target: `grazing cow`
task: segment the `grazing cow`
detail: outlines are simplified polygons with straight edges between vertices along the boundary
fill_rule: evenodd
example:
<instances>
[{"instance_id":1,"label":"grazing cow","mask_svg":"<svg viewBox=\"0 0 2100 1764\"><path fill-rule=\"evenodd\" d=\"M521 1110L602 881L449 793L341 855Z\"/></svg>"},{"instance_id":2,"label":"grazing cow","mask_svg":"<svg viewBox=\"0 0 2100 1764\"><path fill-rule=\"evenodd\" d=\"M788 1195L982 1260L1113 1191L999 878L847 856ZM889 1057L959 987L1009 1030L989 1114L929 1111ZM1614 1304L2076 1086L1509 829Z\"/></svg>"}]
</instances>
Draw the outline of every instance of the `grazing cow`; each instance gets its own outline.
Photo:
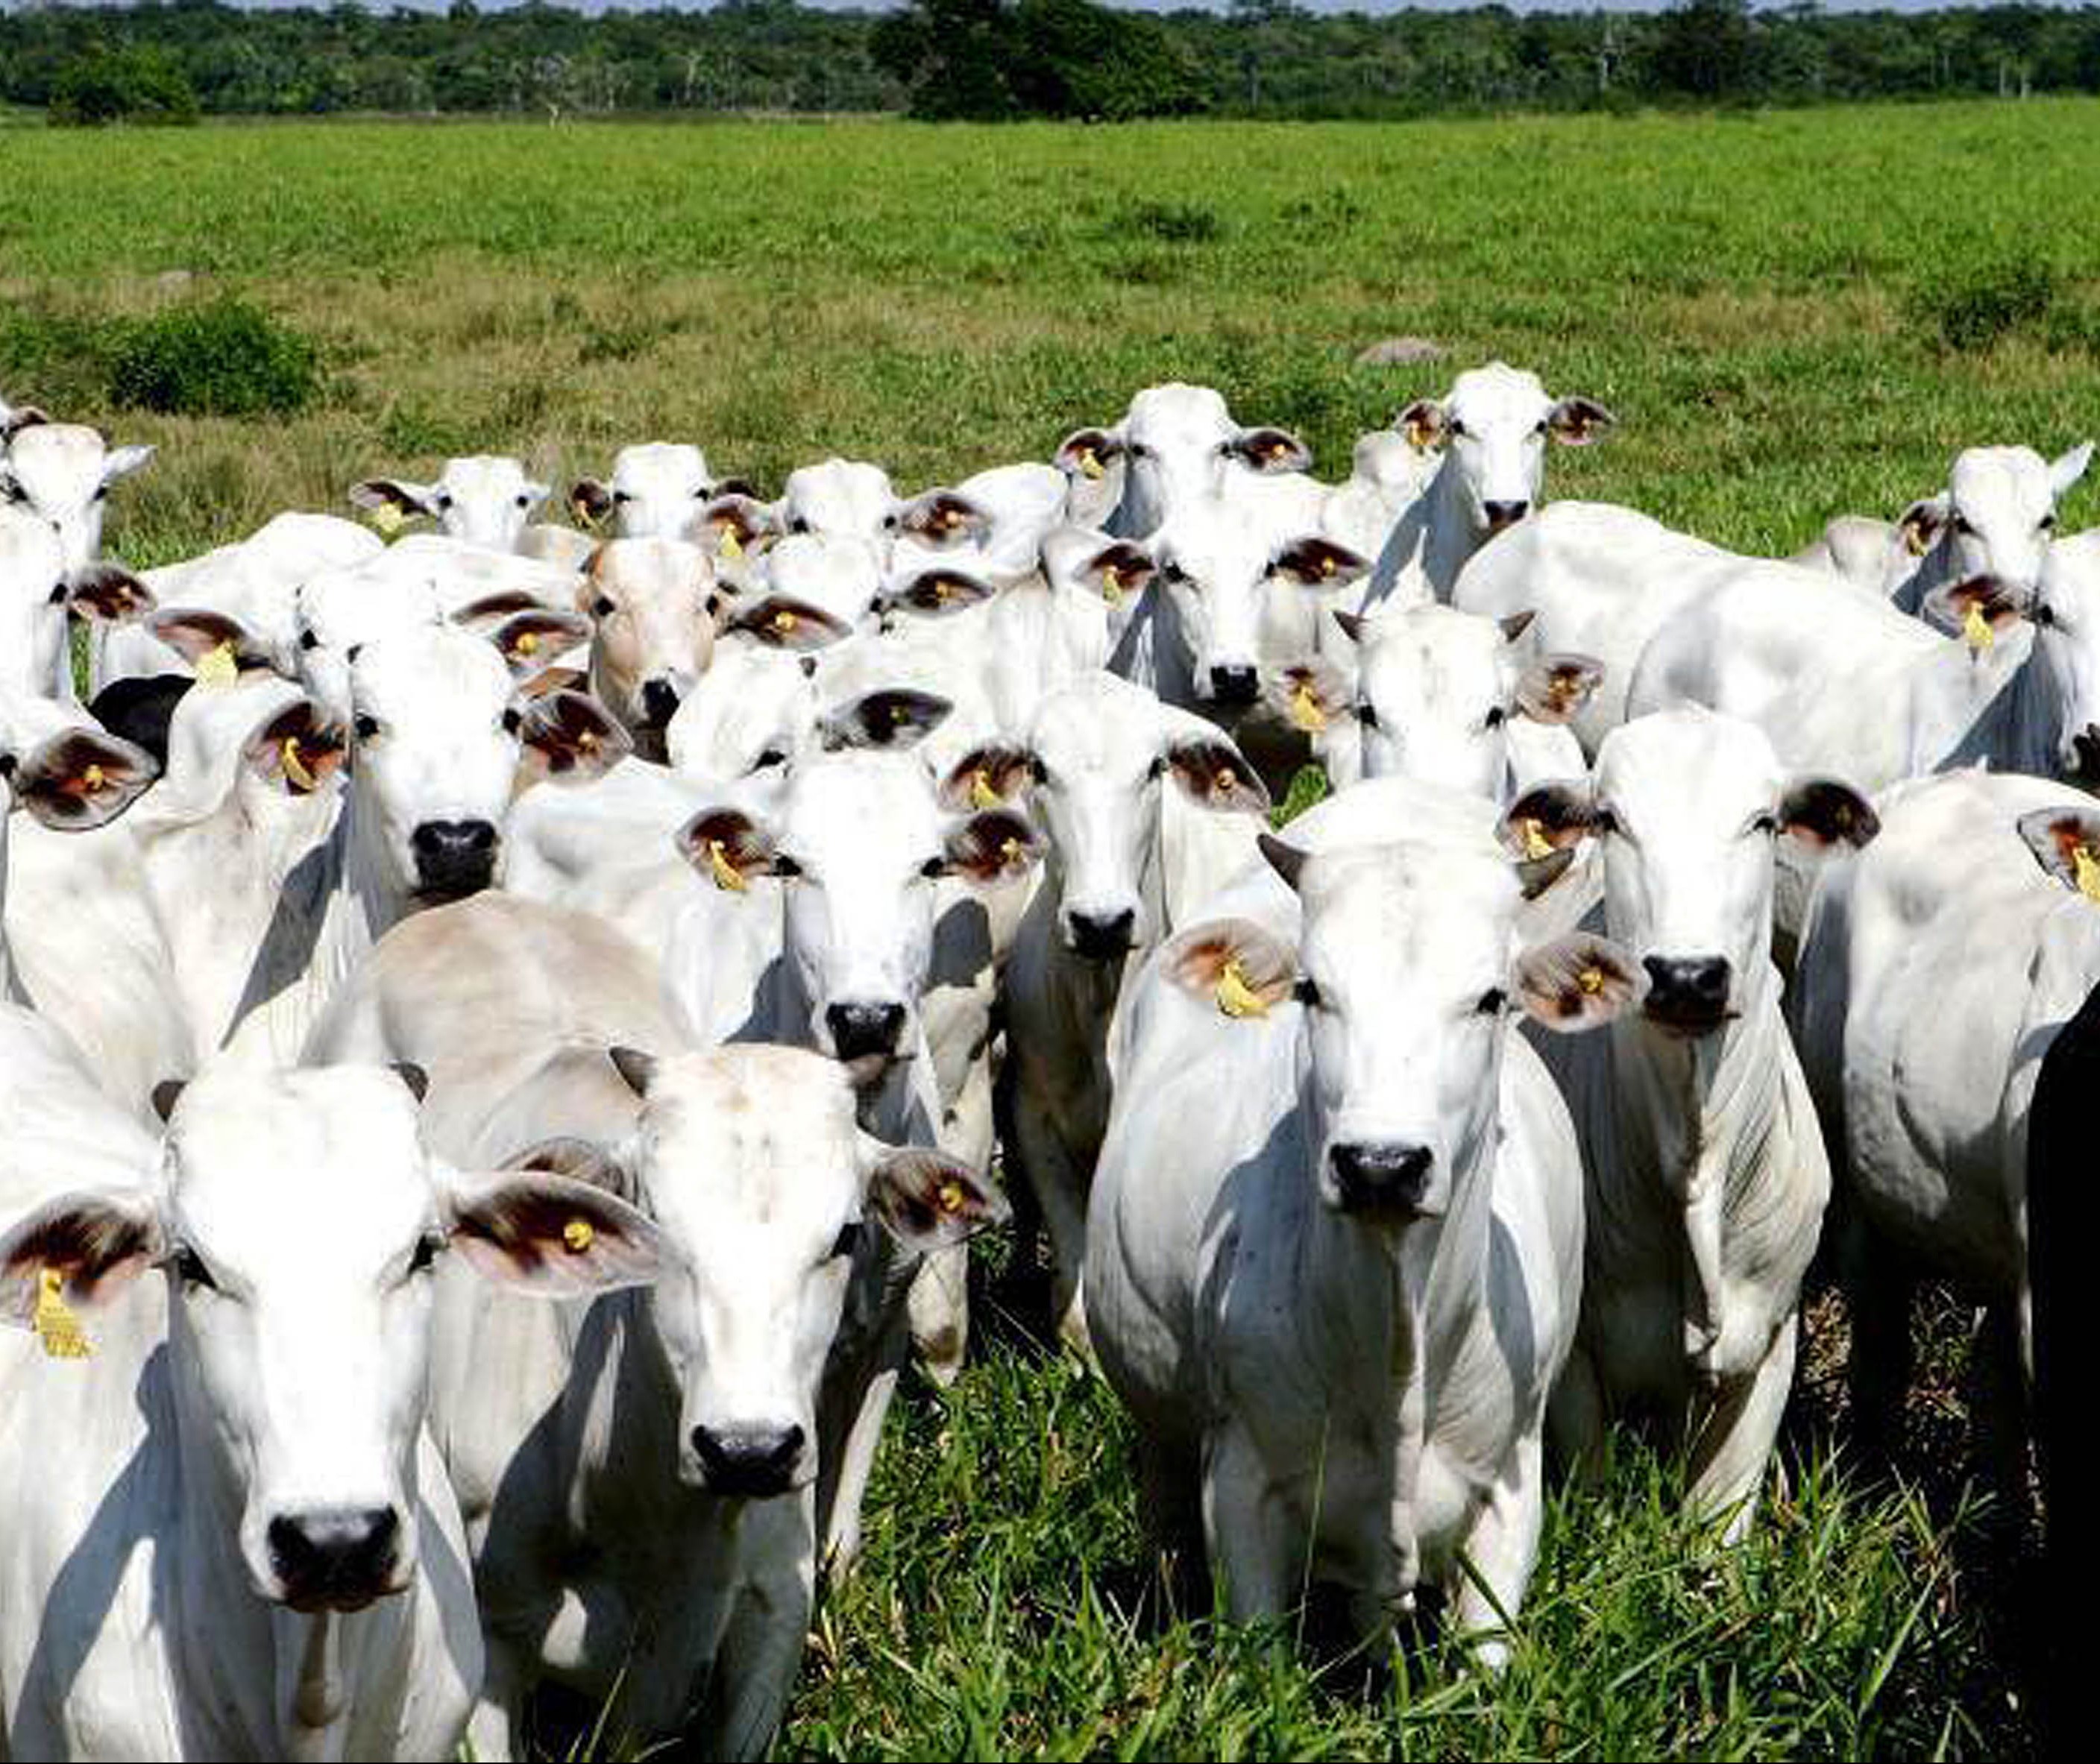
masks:
<instances>
[{"instance_id":1,"label":"grazing cow","mask_svg":"<svg viewBox=\"0 0 2100 1764\"><path fill-rule=\"evenodd\" d=\"M387 1070L219 1074L198 1079L174 1103L163 1143L112 1109L46 1049L29 1144L18 1118L4 1160L56 1140L62 1167L34 1171L42 1193L0 1233L0 1309L32 1331L0 1340L0 1463L11 1492L7 1548L0 1559L0 1709L10 1757L121 1759L439 1758L458 1746L480 1678L481 1652L459 1511L421 1422L431 1335L431 1270L455 1248L483 1275L516 1289L572 1295L654 1277L658 1229L602 1188L539 1172L466 1178L425 1152L409 1083Z\"/></svg>"},{"instance_id":2,"label":"grazing cow","mask_svg":"<svg viewBox=\"0 0 2100 1764\"><path fill-rule=\"evenodd\" d=\"M432 1060L427 1131L435 1145L470 1162L490 1154L576 1170L644 1209L664 1235L669 1269L651 1290L554 1311L527 1307L453 1277L440 1281L432 1424L467 1520L489 1649L488 1682L471 1736L478 1757L519 1756L518 1714L534 1682L549 1676L584 1691L611 1732L641 1742L674 1738L689 1718L708 1756L762 1756L784 1706L807 1630L817 1557L815 1493L820 1455L841 1450L901 1257L959 1241L1004 1211L968 1169L934 1151L887 1148L859 1133L847 1073L817 1054L761 1045L681 1053L683 1037L657 1001L655 975L642 952L588 916L492 895L410 921L381 944L316 1037L325 1057L423 1052ZM533 973L491 986L521 946L539 952ZM606 1042L638 1030L655 1053ZM618 1412L616 1434L596 1418L600 1404Z\"/></svg>"},{"instance_id":3,"label":"grazing cow","mask_svg":"<svg viewBox=\"0 0 2100 1764\"><path fill-rule=\"evenodd\" d=\"M522 463L514 457L483 455L448 458L436 481L424 483L390 478L372 478L353 484L348 493L351 502L396 524L404 518L421 516L435 520L446 537L500 553L517 552L534 511L550 494L550 486L531 478Z\"/></svg>"},{"instance_id":4,"label":"grazing cow","mask_svg":"<svg viewBox=\"0 0 2100 1764\"><path fill-rule=\"evenodd\" d=\"M1231 417L1222 395L1210 388L1172 381L1136 393L1123 419L1111 428L1083 428L1068 437L1060 448L1057 464L1077 482L1101 483L1113 470L1121 474L1120 496L1107 512L1085 511L1085 518L1120 536L1144 539L1154 533L1186 503L1217 498L1264 476L1301 478L1312 463L1310 451L1299 438L1280 428L1243 426Z\"/></svg>"},{"instance_id":5,"label":"grazing cow","mask_svg":"<svg viewBox=\"0 0 2100 1764\"><path fill-rule=\"evenodd\" d=\"M1771 959L1776 839L1863 845L1875 832L1874 813L1850 787L1822 778L1791 779L1759 730L1692 707L1634 720L1605 737L1590 782L1538 787L1511 807L1511 826L1557 847L1592 836L1602 842L1604 929L1646 972L1642 1012L1619 1019L1605 1038L1552 1050L1583 1144L1589 1217L1582 1330L1555 1406L1555 1435L1574 1456L1598 1449L1608 1413L1643 1414L1689 1449L1688 1502L1696 1513L1724 1519L1730 1541L1747 1532L1792 1379L1800 1286L1816 1246L1831 1177L1809 1091L1781 1017L1779 977Z\"/></svg>"},{"instance_id":6,"label":"grazing cow","mask_svg":"<svg viewBox=\"0 0 2100 1764\"><path fill-rule=\"evenodd\" d=\"M1023 797L1046 838L1045 872L1015 935L1000 991L1008 1054L997 1082L1001 1139L1012 1181L1029 1189L1041 1208L1053 1254L1052 1312L1062 1338L1083 1352L1086 1331L1079 1298L1088 1196L1114 1091L1106 1052L1124 976L1171 932L1162 845L1163 798L1170 785L1196 807L1244 818L1248 856L1270 800L1246 759L1210 725L1110 675L1097 673L1045 695L1021 744L997 743L963 760L955 774L968 792Z\"/></svg>"},{"instance_id":7,"label":"grazing cow","mask_svg":"<svg viewBox=\"0 0 2100 1764\"><path fill-rule=\"evenodd\" d=\"M1535 1558L1544 1498L1542 1432L1548 1396L1574 1336L1582 1272L1582 1191L1573 1127L1543 1066L1515 1030L1514 1002L1558 1030L1586 1028L1620 1010L1637 990L1630 963L1603 940L1579 935L1518 954L1519 884L1491 836L1316 851L1263 840L1303 921L1206 920L1166 942L1137 983L1150 996L1127 1044L1096 1182L1085 1274L1088 1324L1103 1369L1135 1414L1147 1523L1186 1570L1209 1559L1235 1620L1282 1614L1315 1583L1339 1587L1357 1634L1376 1635L1428 1584L1453 1594L1462 1629L1494 1630L1519 1611Z\"/></svg>"},{"instance_id":8,"label":"grazing cow","mask_svg":"<svg viewBox=\"0 0 2100 1764\"><path fill-rule=\"evenodd\" d=\"M1988 1309L1987 1367L2006 1396L2046 1363L2041 1328L2045 1316L2036 1277L2045 1208L2030 1210L2029 1175L2062 1180L2066 1145L2087 1136L2058 1106L2053 1141L2045 1136L2042 1087L2053 1048L2100 983L2099 817L2062 785L2029 776L1963 771L1910 784L1884 800L1882 835L1856 860L1832 867L1816 892L1790 1005L1799 1045L1842 1180L1854 1410L1868 1456L1885 1462L1897 1437L1910 1365L1908 1303L1919 1276L1943 1277ZM2083 1320L2051 1344L2058 1355L2078 1352ZM2057 1196L2068 1218L2083 1204ZM2082 1117L2091 1097L2079 1093L2072 1107Z\"/></svg>"},{"instance_id":9,"label":"grazing cow","mask_svg":"<svg viewBox=\"0 0 2100 1764\"><path fill-rule=\"evenodd\" d=\"M45 522L20 509L0 506L0 689L33 693L70 703L77 699L68 642L69 617L78 616L96 628L136 619L154 606L154 595L145 584L119 566L104 562L68 566L63 535Z\"/></svg>"},{"instance_id":10,"label":"grazing cow","mask_svg":"<svg viewBox=\"0 0 2100 1764\"><path fill-rule=\"evenodd\" d=\"M1553 399L1535 374L1511 368L1499 361L1459 374L1444 399L1418 399L1401 412L1394 425L1409 445L1419 452L1441 446L1443 459L1422 493L1381 536L1364 602L1450 601L1462 568L1489 540L1519 523L1538 505L1542 494L1546 439L1578 447L1597 440L1615 421L1608 409L1580 395Z\"/></svg>"},{"instance_id":11,"label":"grazing cow","mask_svg":"<svg viewBox=\"0 0 2100 1764\"><path fill-rule=\"evenodd\" d=\"M99 559L108 495L116 484L148 465L156 451L152 445L135 444L111 448L99 431L86 426L53 422L33 406L11 408L0 399L0 506L8 505L42 523L58 538L62 574L69 580Z\"/></svg>"},{"instance_id":12,"label":"grazing cow","mask_svg":"<svg viewBox=\"0 0 2100 1764\"><path fill-rule=\"evenodd\" d=\"M1864 589L1886 594L1905 611L1916 614L1935 588L1988 574L2023 590L2035 589L2057 528L2057 505L2083 477L2093 447L2088 441L2049 462L2027 447L1973 448L1957 455L1944 492L1913 503L1895 524L1855 517L1838 517L1829 523L1821 539L1793 560L1843 576Z\"/></svg>"},{"instance_id":13,"label":"grazing cow","mask_svg":"<svg viewBox=\"0 0 2100 1764\"><path fill-rule=\"evenodd\" d=\"M1496 622L1433 603L1360 615L1337 610L1332 620L1356 651L1353 670L1317 658L1273 672L1264 683L1274 709L1308 731L1313 751L1337 788L1367 777L1408 776L1473 792L1501 802L1530 782L1581 772L1584 757L1565 725L1595 690L1603 671L1590 658L1568 655L1525 656L1518 646L1530 622L1528 614Z\"/></svg>"}]
</instances>

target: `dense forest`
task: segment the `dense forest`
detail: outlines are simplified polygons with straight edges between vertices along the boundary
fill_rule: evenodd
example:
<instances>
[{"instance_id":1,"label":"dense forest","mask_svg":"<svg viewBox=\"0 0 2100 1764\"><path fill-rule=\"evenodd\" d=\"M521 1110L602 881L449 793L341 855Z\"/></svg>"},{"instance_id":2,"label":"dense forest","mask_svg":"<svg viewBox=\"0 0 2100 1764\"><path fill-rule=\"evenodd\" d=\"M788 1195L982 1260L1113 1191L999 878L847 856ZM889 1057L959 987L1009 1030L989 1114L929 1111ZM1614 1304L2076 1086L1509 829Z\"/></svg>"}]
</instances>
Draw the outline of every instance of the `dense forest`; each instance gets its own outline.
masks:
<instances>
[{"instance_id":1,"label":"dense forest","mask_svg":"<svg viewBox=\"0 0 2100 1764\"><path fill-rule=\"evenodd\" d=\"M170 0L128 7L26 3L0 11L0 104L48 109L54 121L188 121L201 114L510 112L546 116L657 112L906 110L925 117L1207 115L1365 118L1516 108L1551 109L2100 90L2100 9L2011 5L1920 13L1822 11L1813 3L1753 11L1741 0L1687 0L1662 13L1518 14L1498 5L1460 11L1312 14L1282 0L1233 0L1229 11L1145 14L1106 10L1086 0L916 0L894 13L819 11L781 0L726 0L705 11L619 11L590 17L539 1L485 11L464 0L440 12L350 5L249 11L209 0Z\"/></svg>"}]
</instances>

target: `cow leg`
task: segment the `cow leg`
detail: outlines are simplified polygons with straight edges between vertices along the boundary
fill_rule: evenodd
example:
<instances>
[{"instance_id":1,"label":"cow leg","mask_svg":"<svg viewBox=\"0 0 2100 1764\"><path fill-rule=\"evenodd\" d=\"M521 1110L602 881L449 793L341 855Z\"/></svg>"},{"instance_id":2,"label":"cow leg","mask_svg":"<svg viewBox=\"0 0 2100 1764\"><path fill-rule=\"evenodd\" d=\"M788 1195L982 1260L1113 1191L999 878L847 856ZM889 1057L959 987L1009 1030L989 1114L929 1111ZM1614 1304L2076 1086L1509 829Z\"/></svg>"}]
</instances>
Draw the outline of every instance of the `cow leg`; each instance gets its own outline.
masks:
<instances>
[{"instance_id":1,"label":"cow leg","mask_svg":"<svg viewBox=\"0 0 2100 1764\"><path fill-rule=\"evenodd\" d=\"M1009 1129L1007 1155L1016 1178L1035 1197L1049 1238L1052 1264L1050 1315L1062 1343L1091 1364L1094 1356L1086 1330L1080 1288L1087 1250L1087 1211L1091 1171L1083 1174L1045 1116L1039 1098L1019 1096Z\"/></svg>"},{"instance_id":2,"label":"cow leg","mask_svg":"<svg viewBox=\"0 0 2100 1764\"><path fill-rule=\"evenodd\" d=\"M780 1585L746 1588L736 1602L717 1652L709 1695L695 1733L697 1756L726 1759L763 1758L785 1713L803 1651L813 1603L805 1555L805 1570L798 1578Z\"/></svg>"},{"instance_id":3,"label":"cow leg","mask_svg":"<svg viewBox=\"0 0 2100 1764\"><path fill-rule=\"evenodd\" d=\"M838 1455L838 1469L825 1522L823 1555L828 1576L834 1581L843 1580L858 1558L861 1540L861 1510L871 1472L883 1425L898 1383L898 1367L893 1363L883 1365L870 1379Z\"/></svg>"},{"instance_id":4,"label":"cow leg","mask_svg":"<svg viewBox=\"0 0 2100 1764\"><path fill-rule=\"evenodd\" d=\"M1568 1474L1593 1483L1602 1471L1606 1434L1604 1405L1595 1366L1587 1350L1579 1342L1573 1347L1549 1398L1546 1425L1555 1458Z\"/></svg>"},{"instance_id":5,"label":"cow leg","mask_svg":"<svg viewBox=\"0 0 2100 1764\"><path fill-rule=\"evenodd\" d=\"M1144 1526L1175 1615L1200 1616L1208 1603L1199 1453L1180 1440L1164 1439L1140 1423L1136 1450Z\"/></svg>"},{"instance_id":6,"label":"cow leg","mask_svg":"<svg viewBox=\"0 0 2100 1764\"><path fill-rule=\"evenodd\" d=\"M1492 1488L1462 1546L1471 1572L1462 1570L1454 1612L1462 1634L1480 1636L1474 1653L1486 1669L1498 1673L1507 1662L1508 1641L1505 1622L1516 1616L1536 1563L1543 1518L1543 1448L1542 1437L1535 1433L1517 1441L1507 1472Z\"/></svg>"},{"instance_id":7,"label":"cow leg","mask_svg":"<svg viewBox=\"0 0 2100 1764\"><path fill-rule=\"evenodd\" d=\"M936 1384L944 1388L952 1386L962 1369L968 1336L968 1244L959 1243L929 1252L924 1259L908 1290L907 1309L912 1341L924 1370Z\"/></svg>"},{"instance_id":8,"label":"cow leg","mask_svg":"<svg viewBox=\"0 0 2100 1764\"><path fill-rule=\"evenodd\" d=\"M1910 1381L1912 1361L1909 1321L1914 1281L1890 1246L1877 1239L1856 1214L1846 1221L1839 1253L1851 1336L1848 1380L1851 1407L1861 1461L1871 1475L1884 1475L1893 1469L1901 1443L1903 1406Z\"/></svg>"},{"instance_id":9,"label":"cow leg","mask_svg":"<svg viewBox=\"0 0 2100 1764\"><path fill-rule=\"evenodd\" d=\"M2011 1305L2001 1300L1986 1308L1981 1328L1971 1347L1972 1409L1978 1439L1999 1505L1999 1522L2016 1537L2030 1506L2027 1406L2020 1363L2017 1317Z\"/></svg>"},{"instance_id":10,"label":"cow leg","mask_svg":"<svg viewBox=\"0 0 2100 1764\"><path fill-rule=\"evenodd\" d=\"M520 1756L520 1717L534 1676L524 1650L500 1634L484 1630L485 1663L483 1680L466 1730L470 1755L478 1760L509 1760Z\"/></svg>"},{"instance_id":11,"label":"cow leg","mask_svg":"<svg viewBox=\"0 0 2100 1764\"><path fill-rule=\"evenodd\" d=\"M1268 1475L1251 1443L1238 1427L1228 1422L1212 1443L1202 1479L1203 1526L1210 1562L1224 1579L1227 1612L1233 1621L1243 1623L1282 1617L1290 1607L1304 1564L1293 1545L1296 1528L1284 1524L1277 1503L1267 1493Z\"/></svg>"},{"instance_id":12,"label":"cow leg","mask_svg":"<svg viewBox=\"0 0 2100 1764\"><path fill-rule=\"evenodd\" d=\"M1716 1394L1696 1440L1688 1471L1688 1506L1702 1515L1727 1515L1723 1541L1732 1545L1743 1540L1751 1525L1765 1469L1769 1462L1791 1386L1798 1345L1798 1314L1795 1312L1776 1332L1763 1358L1749 1378L1726 1381Z\"/></svg>"}]
</instances>

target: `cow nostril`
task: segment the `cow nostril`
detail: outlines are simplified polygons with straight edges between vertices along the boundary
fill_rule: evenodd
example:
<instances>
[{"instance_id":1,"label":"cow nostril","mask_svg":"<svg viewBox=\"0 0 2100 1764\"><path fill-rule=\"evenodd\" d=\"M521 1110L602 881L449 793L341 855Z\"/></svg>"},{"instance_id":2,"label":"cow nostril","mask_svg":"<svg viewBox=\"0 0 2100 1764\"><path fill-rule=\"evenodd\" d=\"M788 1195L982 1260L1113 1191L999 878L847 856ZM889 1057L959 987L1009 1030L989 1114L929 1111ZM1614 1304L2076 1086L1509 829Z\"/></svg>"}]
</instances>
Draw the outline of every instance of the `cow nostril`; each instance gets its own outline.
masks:
<instances>
[{"instance_id":1,"label":"cow nostril","mask_svg":"<svg viewBox=\"0 0 2100 1764\"><path fill-rule=\"evenodd\" d=\"M1719 956L1675 957L1648 956L1642 962L1652 982L1643 1008L1648 1016L1673 1025L1704 1030L1716 1026L1727 1015L1733 972L1728 959Z\"/></svg>"},{"instance_id":2,"label":"cow nostril","mask_svg":"<svg viewBox=\"0 0 2100 1764\"><path fill-rule=\"evenodd\" d=\"M1127 909L1105 913L1073 911L1067 915L1071 946L1075 954L1089 959L1105 960L1127 955L1134 944L1135 909Z\"/></svg>"},{"instance_id":3,"label":"cow nostril","mask_svg":"<svg viewBox=\"0 0 2100 1764\"><path fill-rule=\"evenodd\" d=\"M1330 1155L1342 1211L1364 1211L1413 1213L1419 1211L1427 1193L1434 1156L1427 1147L1401 1144L1353 1143L1335 1145Z\"/></svg>"},{"instance_id":4,"label":"cow nostril","mask_svg":"<svg viewBox=\"0 0 2100 1764\"><path fill-rule=\"evenodd\" d=\"M1521 520L1529 510L1529 500L1484 501L1483 510L1490 527L1498 530Z\"/></svg>"},{"instance_id":5,"label":"cow nostril","mask_svg":"<svg viewBox=\"0 0 2100 1764\"><path fill-rule=\"evenodd\" d=\"M1258 676L1254 667L1244 665L1214 666L1209 672L1214 699L1220 703L1229 704L1246 704L1253 703L1258 695Z\"/></svg>"},{"instance_id":6,"label":"cow nostril","mask_svg":"<svg viewBox=\"0 0 2100 1764\"><path fill-rule=\"evenodd\" d=\"M660 728L668 725L679 708L680 698L675 687L664 680L650 680L644 684L642 692L642 706L645 719L651 725Z\"/></svg>"},{"instance_id":7,"label":"cow nostril","mask_svg":"<svg viewBox=\"0 0 2100 1764\"><path fill-rule=\"evenodd\" d=\"M895 1055L906 1019L904 1006L893 1003L844 1003L828 1006L825 1014L838 1059L849 1061L871 1056L887 1058Z\"/></svg>"},{"instance_id":8,"label":"cow nostril","mask_svg":"<svg viewBox=\"0 0 2100 1764\"><path fill-rule=\"evenodd\" d=\"M320 1509L273 1518L265 1533L271 1563L292 1603L354 1608L381 1594L395 1563L400 1528L399 1513L390 1506L368 1509Z\"/></svg>"},{"instance_id":9,"label":"cow nostril","mask_svg":"<svg viewBox=\"0 0 2100 1764\"><path fill-rule=\"evenodd\" d=\"M801 1456L806 1434L800 1425L791 1425L783 1429L717 1429L695 1426L690 1436L710 1487L721 1494L761 1497L788 1491Z\"/></svg>"}]
</instances>

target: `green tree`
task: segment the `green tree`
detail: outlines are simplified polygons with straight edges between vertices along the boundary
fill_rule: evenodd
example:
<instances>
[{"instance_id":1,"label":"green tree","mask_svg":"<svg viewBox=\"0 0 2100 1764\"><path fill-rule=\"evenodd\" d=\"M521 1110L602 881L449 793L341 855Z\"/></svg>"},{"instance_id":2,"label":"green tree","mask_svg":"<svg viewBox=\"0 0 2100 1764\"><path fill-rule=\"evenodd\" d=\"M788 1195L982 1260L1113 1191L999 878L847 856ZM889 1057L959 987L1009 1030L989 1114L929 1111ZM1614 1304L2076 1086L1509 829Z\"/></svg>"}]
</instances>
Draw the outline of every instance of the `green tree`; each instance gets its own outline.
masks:
<instances>
[{"instance_id":1,"label":"green tree","mask_svg":"<svg viewBox=\"0 0 2100 1764\"><path fill-rule=\"evenodd\" d=\"M1652 53L1655 75L1662 88L1705 102L1722 101L1744 95L1750 82L1754 55L1753 32L1748 0L1679 0L1660 20Z\"/></svg>"},{"instance_id":2,"label":"green tree","mask_svg":"<svg viewBox=\"0 0 2100 1764\"><path fill-rule=\"evenodd\" d=\"M154 47L127 46L113 49L99 46L75 58L61 70L51 91L49 120L57 126L100 126L116 122L192 124L198 119L198 96L183 72L166 54Z\"/></svg>"}]
</instances>

